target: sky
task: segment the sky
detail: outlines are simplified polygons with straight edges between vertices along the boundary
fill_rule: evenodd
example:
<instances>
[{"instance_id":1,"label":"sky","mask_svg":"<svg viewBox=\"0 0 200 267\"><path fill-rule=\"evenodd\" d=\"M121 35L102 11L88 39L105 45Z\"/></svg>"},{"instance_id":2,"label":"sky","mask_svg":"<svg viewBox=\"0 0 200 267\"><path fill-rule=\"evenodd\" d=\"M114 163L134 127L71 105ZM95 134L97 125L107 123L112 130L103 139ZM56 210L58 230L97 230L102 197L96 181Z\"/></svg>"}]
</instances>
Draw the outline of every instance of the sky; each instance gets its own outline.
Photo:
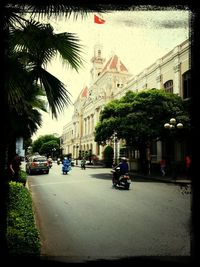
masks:
<instances>
[{"instance_id":1,"label":"sky","mask_svg":"<svg viewBox=\"0 0 200 267\"><path fill-rule=\"evenodd\" d=\"M53 119L50 112L46 113L42 112L42 127L32 137L33 141L42 135L51 134L56 134L61 137L64 126L72 120L73 110L73 103L77 98L83 88L90 85L90 71L92 67L91 59L94 53L94 45L100 42L103 46L103 57L106 59L105 64L113 54L117 55L132 75L136 75L152 64L175 47L190 37L190 22L193 15L187 8L176 10L172 8L170 9L155 11L150 10L142 11L122 11L114 10L101 15L94 13L91 13L85 18L78 17L75 21L73 17L67 20L63 18L47 20L43 21L52 25L55 33L66 32L75 33L80 40L80 43L83 47L82 59L84 60L84 66L77 72L69 68L68 66L64 67L58 57L48 65L47 70L65 84L66 88L70 93L70 97L72 104L64 109L59 115L57 120ZM94 14L105 20L105 24L98 24L94 23Z\"/></svg>"}]
</instances>

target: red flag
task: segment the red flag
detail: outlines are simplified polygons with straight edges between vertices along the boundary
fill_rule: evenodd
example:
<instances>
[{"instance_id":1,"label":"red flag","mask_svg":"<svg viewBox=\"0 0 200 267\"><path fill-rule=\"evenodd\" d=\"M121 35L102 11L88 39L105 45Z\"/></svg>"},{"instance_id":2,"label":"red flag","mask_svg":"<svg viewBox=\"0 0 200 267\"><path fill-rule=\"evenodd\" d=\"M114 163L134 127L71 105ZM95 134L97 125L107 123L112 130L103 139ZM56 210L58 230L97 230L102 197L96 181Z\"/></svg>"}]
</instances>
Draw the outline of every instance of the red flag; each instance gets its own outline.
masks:
<instances>
[{"instance_id":1,"label":"red flag","mask_svg":"<svg viewBox=\"0 0 200 267\"><path fill-rule=\"evenodd\" d=\"M105 20L104 20L99 17L95 15L94 16L94 23L100 24L104 24L105 22Z\"/></svg>"}]
</instances>

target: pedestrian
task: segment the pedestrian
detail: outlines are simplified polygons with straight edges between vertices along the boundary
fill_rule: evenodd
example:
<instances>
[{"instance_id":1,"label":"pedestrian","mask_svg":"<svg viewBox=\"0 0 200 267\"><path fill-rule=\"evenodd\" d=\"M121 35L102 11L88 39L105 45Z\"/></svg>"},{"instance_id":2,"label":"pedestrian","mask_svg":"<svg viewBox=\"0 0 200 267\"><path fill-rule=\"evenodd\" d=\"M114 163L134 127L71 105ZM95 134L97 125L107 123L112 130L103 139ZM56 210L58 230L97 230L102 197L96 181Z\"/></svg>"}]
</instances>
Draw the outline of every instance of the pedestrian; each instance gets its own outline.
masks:
<instances>
[{"instance_id":1,"label":"pedestrian","mask_svg":"<svg viewBox=\"0 0 200 267\"><path fill-rule=\"evenodd\" d=\"M189 155L188 154L185 158L185 163L186 175L189 180L190 178L190 171L191 163L191 159Z\"/></svg>"},{"instance_id":2,"label":"pedestrian","mask_svg":"<svg viewBox=\"0 0 200 267\"><path fill-rule=\"evenodd\" d=\"M15 153L9 162L9 173L11 177L11 180L16 181L16 182L19 181L19 174L20 170L21 160L20 156L16 153Z\"/></svg>"},{"instance_id":3,"label":"pedestrian","mask_svg":"<svg viewBox=\"0 0 200 267\"><path fill-rule=\"evenodd\" d=\"M81 161L81 169L85 170L86 169L86 165L85 167L86 164L86 161L84 157L83 157Z\"/></svg>"},{"instance_id":4,"label":"pedestrian","mask_svg":"<svg viewBox=\"0 0 200 267\"><path fill-rule=\"evenodd\" d=\"M160 169L163 177L164 175L165 177L166 171L165 172L166 167L166 163L165 159L161 159L160 162Z\"/></svg>"}]
</instances>

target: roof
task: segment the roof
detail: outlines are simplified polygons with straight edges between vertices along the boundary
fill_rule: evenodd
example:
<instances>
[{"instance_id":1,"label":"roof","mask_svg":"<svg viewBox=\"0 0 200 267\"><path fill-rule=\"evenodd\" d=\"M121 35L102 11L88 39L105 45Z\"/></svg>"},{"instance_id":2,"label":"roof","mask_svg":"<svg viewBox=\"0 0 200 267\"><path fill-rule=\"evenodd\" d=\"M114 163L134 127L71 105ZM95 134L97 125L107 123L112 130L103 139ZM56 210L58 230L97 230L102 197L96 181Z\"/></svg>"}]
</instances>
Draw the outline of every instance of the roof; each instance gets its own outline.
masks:
<instances>
[{"instance_id":1,"label":"roof","mask_svg":"<svg viewBox=\"0 0 200 267\"><path fill-rule=\"evenodd\" d=\"M107 70L124 71L128 72L128 70L121 61L118 57L117 55L113 55L108 61L104 67L102 71L103 72Z\"/></svg>"},{"instance_id":2,"label":"roof","mask_svg":"<svg viewBox=\"0 0 200 267\"><path fill-rule=\"evenodd\" d=\"M82 98L86 98L88 95L88 87L86 87L88 86L84 87L80 93L78 98L81 99Z\"/></svg>"}]
</instances>

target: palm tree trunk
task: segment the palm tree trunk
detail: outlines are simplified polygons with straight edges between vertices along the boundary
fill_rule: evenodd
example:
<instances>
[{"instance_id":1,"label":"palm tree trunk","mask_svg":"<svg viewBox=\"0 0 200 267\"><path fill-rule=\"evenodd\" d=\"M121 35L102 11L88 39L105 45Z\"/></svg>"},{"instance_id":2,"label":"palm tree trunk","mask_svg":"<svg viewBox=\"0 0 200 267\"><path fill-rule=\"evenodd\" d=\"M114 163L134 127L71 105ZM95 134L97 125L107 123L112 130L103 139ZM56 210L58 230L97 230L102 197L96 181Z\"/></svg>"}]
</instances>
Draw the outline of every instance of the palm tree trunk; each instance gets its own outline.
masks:
<instances>
[{"instance_id":1,"label":"palm tree trunk","mask_svg":"<svg viewBox=\"0 0 200 267\"><path fill-rule=\"evenodd\" d=\"M8 179L7 174L8 152L8 144L7 140L8 132L8 127L6 115L9 114L5 111L7 111L6 90L4 81L5 75L4 75L6 71L10 71L6 67L6 60L8 52L8 47L7 43L8 37L8 28L4 27L5 28L1 28L2 32L3 40L2 45L3 43L3 49L1 49L2 63L3 68L2 72L0 94L1 103L0 107L1 121L1 128L0 151L0 213L0 247L1 255L7 256L7 243L6 239L7 217L7 209L8 189ZM1 11L3 13L6 11L2 8ZM0 24L4 26L4 21ZM1 16L2 19L5 16Z\"/></svg>"}]
</instances>

